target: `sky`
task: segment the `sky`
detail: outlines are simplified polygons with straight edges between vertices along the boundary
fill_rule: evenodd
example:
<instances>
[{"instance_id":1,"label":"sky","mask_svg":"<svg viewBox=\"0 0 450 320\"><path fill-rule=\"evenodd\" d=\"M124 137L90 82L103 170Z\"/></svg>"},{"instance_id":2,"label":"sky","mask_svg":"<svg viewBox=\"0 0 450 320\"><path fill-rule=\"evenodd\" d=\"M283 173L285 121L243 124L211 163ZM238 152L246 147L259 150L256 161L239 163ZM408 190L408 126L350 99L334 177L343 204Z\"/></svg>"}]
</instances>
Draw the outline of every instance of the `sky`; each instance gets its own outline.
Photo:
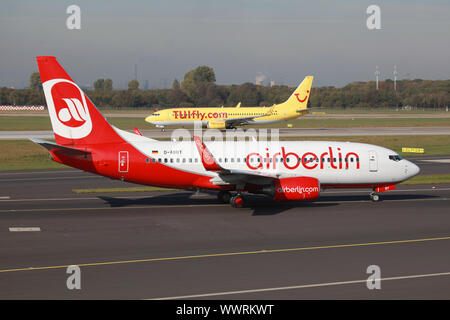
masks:
<instances>
[{"instance_id":1,"label":"sky","mask_svg":"<svg viewBox=\"0 0 450 320\"><path fill-rule=\"evenodd\" d=\"M380 1L376 0L308 0L166 0L162 1L142 0L51 1L47 0L2 0L0 15L0 86L22 88L28 85L30 74L37 71L35 55L54 55L76 82L83 86L90 86L97 78L112 78L115 88L126 88L128 82L135 78L135 65L137 65L137 76L142 88L147 80L150 88L170 87L175 77L181 82L185 73L203 64L214 68L217 84L226 85L254 82L257 77L283 85L296 86L306 75L315 75L314 86L343 86L350 82L375 80L375 67L379 68L381 80L393 77L393 69L396 64L399 79L450 79L450 0L425 1L407 0ZM68 29L65 22L71 17L66 11L69 5L79 5L81 15L79 31ZM369 30L366 21L372 16L366 12L368 6L374 4L380 7L381 29Z\"/></svg>"}]
</instances>

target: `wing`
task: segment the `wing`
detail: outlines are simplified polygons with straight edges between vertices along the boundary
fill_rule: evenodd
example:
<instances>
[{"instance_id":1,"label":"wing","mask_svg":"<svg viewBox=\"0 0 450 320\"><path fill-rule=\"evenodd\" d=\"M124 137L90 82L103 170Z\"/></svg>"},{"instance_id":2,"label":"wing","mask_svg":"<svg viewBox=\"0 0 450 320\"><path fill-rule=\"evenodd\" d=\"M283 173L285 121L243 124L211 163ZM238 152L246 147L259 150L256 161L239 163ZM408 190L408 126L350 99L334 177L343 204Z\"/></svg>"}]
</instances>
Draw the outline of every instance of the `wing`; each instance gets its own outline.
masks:
<instances>
[{"instance_id":1,"label":"wing","mask_svg":"<svg viewBox=\"0 0 450 320\"><path fill-rule=\"evenodd\" d=\"M294 175L281 174L275 173L261 172L249 171L245 170L225 169L216 161L214 157L210 152L205 145L198 136L194 136L194 140L201 157L202 163L204 167L207 171L212 171L217 173L220 179L221 180L211 181L214 183L220 184L221 181L231 184L243 184L248 183L262 185L267 185L271 184L274 180L278 180L281 178L289 177L293 177Z\"/></svg>"}]
</instances>

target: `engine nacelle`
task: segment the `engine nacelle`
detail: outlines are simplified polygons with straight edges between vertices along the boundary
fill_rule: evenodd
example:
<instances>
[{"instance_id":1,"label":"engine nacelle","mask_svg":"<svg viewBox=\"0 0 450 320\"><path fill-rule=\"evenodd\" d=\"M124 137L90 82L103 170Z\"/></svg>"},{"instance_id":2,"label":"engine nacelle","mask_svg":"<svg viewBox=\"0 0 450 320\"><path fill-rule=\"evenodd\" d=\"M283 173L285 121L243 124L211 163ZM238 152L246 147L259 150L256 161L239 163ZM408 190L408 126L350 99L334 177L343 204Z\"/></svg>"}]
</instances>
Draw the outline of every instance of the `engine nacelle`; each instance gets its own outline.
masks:
<instances>
[{"instance_id":1,"label":"engine nacelle","mask_svg":"<svg viewBox=\"0 0 450 320\"><path fill-rule=\"evenodd\" d=\"M208 122L208 128L215 129L226 129L226 125L225 121L216 121L212 120Z\"/></svg>"},{"instance_id":2,"label":"engine nacelle","mask_svg":"<svg viewBox=\"0 0 450 320\"><path fill-rule=\"evenodd\" d=\"M274 185L274 201L287 201L316 200L319 196L320 188L320 184L317 178L310 177L294 177L290 178L283 178L276 181Z\"/></svg>"}]
</instances>

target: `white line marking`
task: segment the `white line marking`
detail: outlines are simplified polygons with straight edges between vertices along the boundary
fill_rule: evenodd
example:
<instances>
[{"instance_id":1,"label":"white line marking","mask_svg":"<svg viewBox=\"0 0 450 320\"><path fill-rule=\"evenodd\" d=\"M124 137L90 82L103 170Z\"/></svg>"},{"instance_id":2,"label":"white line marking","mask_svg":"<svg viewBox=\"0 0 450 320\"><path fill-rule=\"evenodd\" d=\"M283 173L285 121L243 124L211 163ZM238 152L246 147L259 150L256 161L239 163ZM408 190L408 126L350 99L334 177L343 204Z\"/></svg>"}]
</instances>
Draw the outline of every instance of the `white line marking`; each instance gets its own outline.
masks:
<instances>
[{"instance_id":1,"label":"white line marking","mask_svg":"<svg viewBox=\"0 0 450 320\"><path fill-rule=\"evenodd\" d=\"M435 159L433 160L419 160L423 162L439 163L450 163L450 159Z\"/></svg>"},{"instance_id":2,"label":"white line marking","mask_svg":"<svg viewBox=\"0 0 450 320\"><path fill-rule=\"evenodd\" d=\"M5 175L15 175L34 174L50 174L69 173L73 173L78 174L83 171L75 170L67 170L61 171L57 170L59 171L33 171L15 172L3 172L0 174L0 178L1 177Z\"/></svg>"},{"instance_id":3,"label":"white line marking","mask_svg":"<svg viewBox=\"0 0 450 320\"><path fill-rule=\"evenodd\" d=\"M8 196L0 196L0 200L8 200L11 198Z\"/></svg>"},{"instance_id":4,"label":"white line marking","mask_svg":"<svg viewBox=\"0 0 450 320\"><path fill-rule=\"evenodd\" d=\"M82 200L100 200L102 199L98 198L103 195L99 193L99 197L84 197L76 198L71 197L65 198L46 198L26 199L3 199L5 200L0 199L0 202L10 202L41 201L61 201ZM147 196L133 196L115 197L114 199L118 200L123 199L138 199L151 198L154 196L149 195Z\"/></svg>"},{"instance_id":5,"label":"white line marking","mask_svg":"<svg viewBox=\"0 0 450 320\"><path fill-rule=\"evenodd\" d=\"M69 177L53 177L37 178L33 178L13 179L0 179L0 182L7 182L26 181L42 181L53 180L80 179L97 178L102 177L100 178L105 178L101 176L71 176Z\"/></svg>"},{"instance_id":6,"label":"white line marking","mask_svg":"<svg viewBox=\"0 0 450 320\"><path fill-rule=\"evenodd\" d=\"M255 289L235 291L230 291L210 293L190 295L169 297L155 298L145 299L148 300L163 300L184 299L188 299L197 298L240 294L251 293L265 292L287 290L297 289L312 288L331 286L346 285L352 284L367 283L367 279L362 280L357 280L336 282L312 284L292 286ZM382 281L403 280L408 279L413 279L429 277L449 276L450 272L445 272L443 273L421 274L417 275L403 276L383 278L379 279Z\"/></svg>"},{"instance_id":7,"label":"white line marking","mask_svg":"<svg viewBox=\"0 0 450 320\"><path fill-rule=\"evenodd\" d=\"M440 188L432 189L431 187L428 189L398 189L389 191L382 194L388 194L391 192L410 192L429 191L449 191L450 189L450 188ZM342 194L347 193L345 194L362 193L367 193L367 190L356 190L336 191L330 191L326 190L321 193L322 194L331 194L333 193L338 194Z\"/></svg>"},{"instance_id":8,"label":"white line marking","mask_svg":"<svg viewBox=\"0 0 450 320\"><path fill-rule=\"evenodd\" d=\"M11 232L39 232L41 231L40 227L10 227L9 230Z\"/></svg>"},{"instance_id":9,"label":"white line marking","mask_svg":"<svg viewBox=\"0 0 450 320\"><path fill-rule=\"evenodd\" d=\"M58 198L40 198L16 199L4 198L0 197L0 202L9 202L42 201L61 201L84 200L99 200L101 195L103 194L99 193L99 197L80 197L74 198L76 197ZM400 189L389 191L390 192L407 192L430 191L449 191L450 188L438 188L434 189L428 188L430 189ZM363 193L367 193L367 190L352 190L350 191L325 191L321 194L344 194ZM152 195L147 195L143 196L127 196L115 197L114 199L118 200L123 199L139 199L150 198L155 197ZM185 190L181 190L177 191L171 190L171 192L186 192ZM207 198L207 195L201 197ZM164 190L160 192L165 192ZM213 195L210 196L213 197Z\"/></svg>"}]
</instances>

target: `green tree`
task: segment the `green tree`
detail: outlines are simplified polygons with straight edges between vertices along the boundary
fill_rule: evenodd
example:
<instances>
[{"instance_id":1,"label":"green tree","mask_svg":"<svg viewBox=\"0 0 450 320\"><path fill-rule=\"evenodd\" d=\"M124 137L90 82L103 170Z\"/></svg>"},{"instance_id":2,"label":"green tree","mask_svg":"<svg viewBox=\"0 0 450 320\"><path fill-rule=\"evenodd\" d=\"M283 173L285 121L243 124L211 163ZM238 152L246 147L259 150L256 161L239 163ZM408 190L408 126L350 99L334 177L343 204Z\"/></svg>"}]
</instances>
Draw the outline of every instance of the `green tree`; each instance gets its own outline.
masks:
<instances>
[{"instance_id":1,"label":"green tree","mask_svg":"<svg viewBox=\"0 0 450 320\"><path fill-rule=\"evenodd\" d=\"M100 91L104 89L105 80L103 79L98 79L94 82L93 87L94 85L94 90L96 91Z\"/></svg>"},{"instance_id":2,"label":"green tree","mask_svg":"<svg viewBox=\"0 0 450 320\"><path fill-rule=\"evenodd\" d=\"M139 82L136 80L131 80L128 84L128 89L131 90L138 90L139 88Z\"/></svg>"},{"instance_id":3,"label":"green tree","mask_svg":"<svg viewBox=\"0 0 450 320\"><path fill-rule=\"evenodd\" d=\"M29 88L33 90L43 89L42 88L42 86L39 72L33 72L30 77L30 81Z\"/></svg>"},{"instance_id":4,"label":"green tree","mask_svg":"<svg viewBox=\"0 0 450 320\"><path fill-rule=\"evenodd\" d=\"M172 89L175 90L180 90L181 86L180 88L180 84L179 81L175 78L172 85Z\"/></svg>"},{"instance_id":5,"label":"green tree","mask_svg":"<svg viewBox=\"0 0 450 320\"><path fill-rule=\"evenodd\" d=\"M103 89L106 91L112 91L113 89L113 81L109 78L105 80L104 83Z\"/></svg>"},{"instance_id":6,"label":"green tree","mask_svg":"<svg viewBox=\"0 0 450 320\"><path fill-rule=\"evenodd\" d=\"M213 68L206 66L200 66L193 70L192 70L185 74L184 79L181 86L182 89L194 103L198 103L194 97L196 94L197 88L200 84L205 83L209 83L214 84L216 80L215 75Z\"/></svg>"}]
</instances>

